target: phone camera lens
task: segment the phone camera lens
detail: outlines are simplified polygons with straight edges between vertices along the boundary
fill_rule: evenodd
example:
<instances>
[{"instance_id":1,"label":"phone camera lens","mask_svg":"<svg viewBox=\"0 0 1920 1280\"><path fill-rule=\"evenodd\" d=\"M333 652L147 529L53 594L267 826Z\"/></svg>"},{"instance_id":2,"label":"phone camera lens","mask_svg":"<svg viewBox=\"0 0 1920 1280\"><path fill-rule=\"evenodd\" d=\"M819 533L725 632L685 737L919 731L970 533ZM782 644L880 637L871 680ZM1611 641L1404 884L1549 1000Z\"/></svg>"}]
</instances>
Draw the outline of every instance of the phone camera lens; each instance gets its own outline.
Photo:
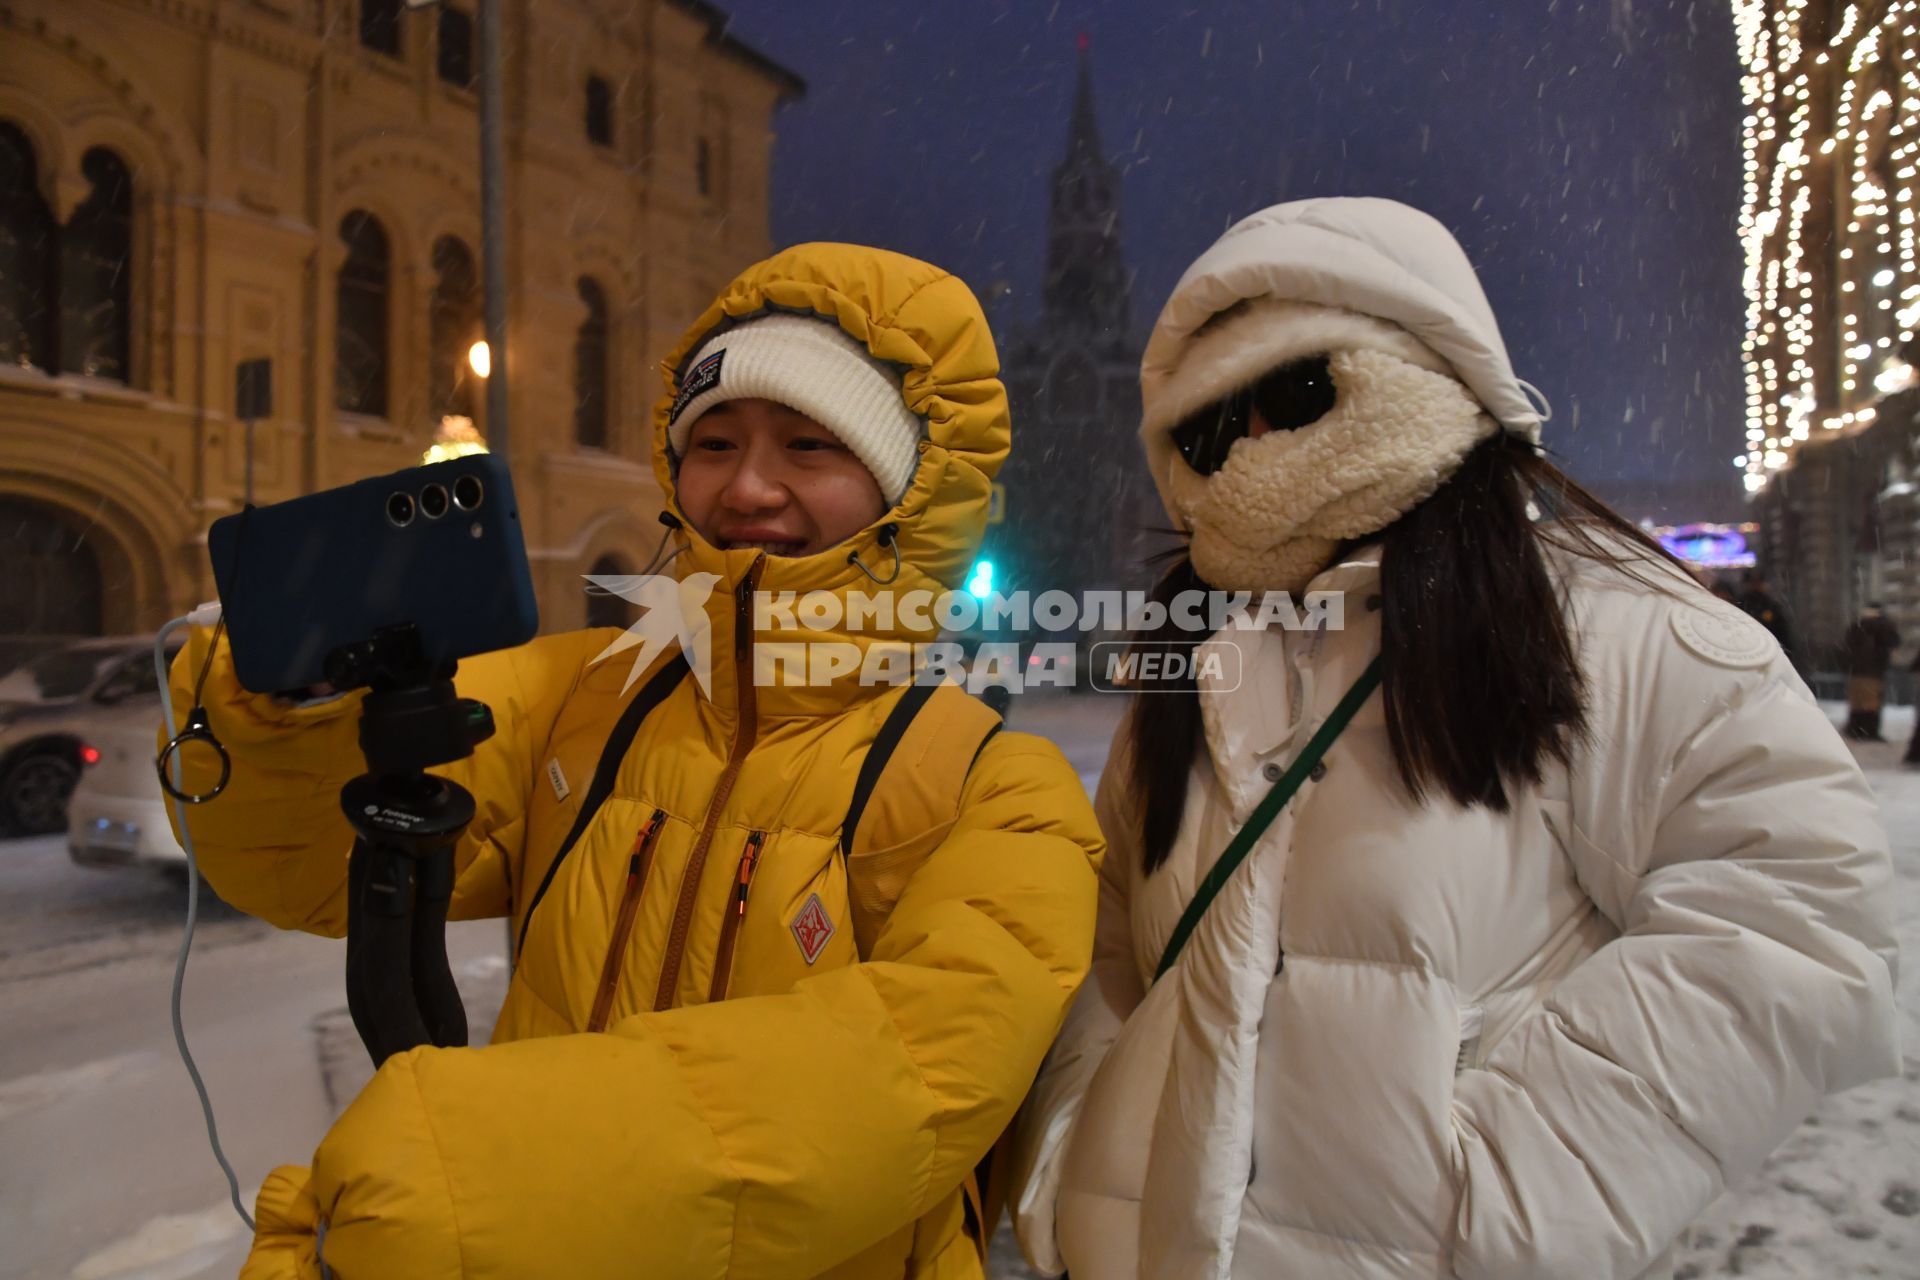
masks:
<instances>
[{"instance_id":1,"label":"phone camera lens","mask_svg":"<svg viewBox=\"0 0 1920 1280\"><path fill-rule=\"evenodd\" d=\"M386 510L390 522L399 527L405 527L413 521L415 514L415 503L411 496L403 492L395 492L387 499Z\"/></svg>"},{"instance_id":2,"label":"phone camera lens","mask_svg":"<svg viewBox=\"0 0 1920 1280\"><path fill-rule=\"evenodd\" d=\"M428 519L439 519L448 512L448 491L438 483L431 483L424 487L419 497L419 510Z\"/></svg>"},{"instance_id":3,"label":"phone camera lens","mask_svg":"<svg viewBox=\"0 0 1920 1280\"><path fill-rule=\"evenodd\" d=\"M479 477L467 473L457 478L453 484L452 495L454 504L464 511L472 511L481 505L484 495L484 487Z\"/></svg>"}]
</instances>

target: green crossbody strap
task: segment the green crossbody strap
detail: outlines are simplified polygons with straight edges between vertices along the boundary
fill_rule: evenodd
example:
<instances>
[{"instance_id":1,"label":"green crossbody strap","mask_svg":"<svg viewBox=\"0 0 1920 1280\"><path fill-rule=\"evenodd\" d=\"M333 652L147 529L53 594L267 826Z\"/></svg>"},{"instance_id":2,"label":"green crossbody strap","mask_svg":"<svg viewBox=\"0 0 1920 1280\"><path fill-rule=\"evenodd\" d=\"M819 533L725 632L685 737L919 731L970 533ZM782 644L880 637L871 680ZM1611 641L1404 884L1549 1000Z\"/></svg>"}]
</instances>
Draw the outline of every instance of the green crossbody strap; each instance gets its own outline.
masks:
<instances>
[{"instance_id":1,"label":"green crossbody strap","mask_svg":"<svg viewBox=\"0 0 1920 1280\"><path fill-rule=\"evenodd\" d=\"M1317 766L1363 704L1381 684L1381 659L1376 656L1279 780L1271 788L1201 882L1168 941L1155 973L1155 982L1172 968L1177 958L1218 892L1249 854L1260 837L1289 802L1312 770Z\"/></svg>"}]
</instances>

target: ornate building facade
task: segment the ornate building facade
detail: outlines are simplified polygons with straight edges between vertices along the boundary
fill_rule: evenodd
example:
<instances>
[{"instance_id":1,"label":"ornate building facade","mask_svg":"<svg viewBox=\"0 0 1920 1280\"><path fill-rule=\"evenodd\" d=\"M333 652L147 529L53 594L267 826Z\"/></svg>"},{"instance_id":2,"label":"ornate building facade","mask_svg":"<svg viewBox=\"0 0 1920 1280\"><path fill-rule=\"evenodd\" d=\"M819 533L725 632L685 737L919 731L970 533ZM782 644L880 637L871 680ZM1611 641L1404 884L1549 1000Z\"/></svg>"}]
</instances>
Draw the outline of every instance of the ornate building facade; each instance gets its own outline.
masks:
<instances>
[{"instance_id":1,"label":"ornate building facade","mask_svg":"<svg viewBox=\"0 0 1920 1280\"><path fill-rule=\"evenodd\" d=\"M262 504L408 466L465 418L485 436L485 396L470 349L481 334L476 29L465 0L415 9L398 0L0 0L0 635L121 633L147 629L213 594L204 548L208 524L239 507L248 486ZM767 252L770 115L804 86L788 71L724 35L725 16L699 0L504 0L510 450L545 629L579 627L590 617L583 573L639 571L660 537L647 435L665 347L737 269ZM249 448L235 413L235 366L260 357L272 360L273 407Z\"/></svg>"},{"instance_id":2,"label":"ornate building facade","mask_svg":"<svg viewBox=\"0 0 1920 1280\"><path fill-rule=\"evenodd\" d=\"M1801 653L1814 667L1827 667L1846 627L1865 602L1882 600L1908 639L1920 637L1920 451L1917 446L1920 301L1920 4L1912 0L1734 0L1746 105L1744 241L1746 261L1747 452L1741 464L1763 531L1760 564L1793 616Z\"/></svg>"},{"instance_id":3,"label":"ornate building facade","mask_svg":"<svg viewBox=\"0 0 1920 1280\"><path fill-rule=\"evenodd\" d=\"M1129 275L1121 252L1120 174L1101 149L1086 47L1083 41L1065 156L1052 173L1047 264L1041 322L1005 345L1004 374L1010 396L1015 446L1002 475L1007 519L990 533L986 554L1005 566L999 585L1033 591L1143 585L1142 534L1147 522L1165 523L1139 468L1139 347L1133 335Z\"/></svg>"}]
</instances>

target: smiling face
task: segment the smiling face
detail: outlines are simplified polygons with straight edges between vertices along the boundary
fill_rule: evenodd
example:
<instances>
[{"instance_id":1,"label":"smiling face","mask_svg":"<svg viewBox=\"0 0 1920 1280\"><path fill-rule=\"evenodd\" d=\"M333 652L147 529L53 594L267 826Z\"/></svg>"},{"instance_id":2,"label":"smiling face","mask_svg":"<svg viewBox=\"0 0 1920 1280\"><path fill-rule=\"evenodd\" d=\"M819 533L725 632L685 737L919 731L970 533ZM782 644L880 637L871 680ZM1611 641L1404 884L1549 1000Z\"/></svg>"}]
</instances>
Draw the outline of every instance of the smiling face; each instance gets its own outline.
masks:
<instances>
[{"instance_id":1,"label":"smiling face","mask_svg":"<svg viewBox=\"0 0 1920 1280\"><path fill-rule=\"evenodd\" d=\"M841 543L880 518L887 507L873 474L828 428L789 407L770 400L744 397L709 408L693 426L676 484L681 509L701 535L718 548L754 547L782 556L807 556Z\"/></svg>"}]
</instances>

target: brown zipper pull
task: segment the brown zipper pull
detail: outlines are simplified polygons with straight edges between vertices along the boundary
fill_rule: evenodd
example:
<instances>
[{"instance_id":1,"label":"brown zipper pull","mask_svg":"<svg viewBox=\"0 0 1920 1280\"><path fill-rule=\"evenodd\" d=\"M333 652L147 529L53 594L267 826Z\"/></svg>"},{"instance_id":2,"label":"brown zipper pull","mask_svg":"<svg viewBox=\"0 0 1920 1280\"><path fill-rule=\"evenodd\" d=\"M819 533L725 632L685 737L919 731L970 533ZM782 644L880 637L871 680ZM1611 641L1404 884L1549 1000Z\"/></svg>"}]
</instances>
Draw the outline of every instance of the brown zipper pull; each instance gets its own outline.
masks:
<instances>
[{"instance_id":1,"label":"brown zipper pull","mask_svg":"<svg viewBox=\"0 0 1920 1280\"><path fill-rule=\"evenodd\" d=\"M664 821L665 814L663 810L656 809L645 826L636 836L632 849L633 858L637 860L642 857L653 840Z\"/></svg>"},{"instance_id":2,"label":"brown zipper pull","mask_svg":"<svg viewBox=\"0 0 1920 1280\"><path fill-rule=\"evenodd\" d=\"M627 889L629 893L637 888L635 881L643 874L646 855L664 820L664 811L656 810L648 822L635 837L630 854Z\"/></svg>"},{"instance_id":3,"label":"brown zipper pull","mask_svg":"<svg viewBox=\"0 0 1920 1280\"><path fill-rule=\"evenodd\" d=\"M756 867L764 837L762 832L754 831L750 836L742 857L736 887L736 914L743 917L745 913L751 879Z\"/></svg>"}]
</instances>

